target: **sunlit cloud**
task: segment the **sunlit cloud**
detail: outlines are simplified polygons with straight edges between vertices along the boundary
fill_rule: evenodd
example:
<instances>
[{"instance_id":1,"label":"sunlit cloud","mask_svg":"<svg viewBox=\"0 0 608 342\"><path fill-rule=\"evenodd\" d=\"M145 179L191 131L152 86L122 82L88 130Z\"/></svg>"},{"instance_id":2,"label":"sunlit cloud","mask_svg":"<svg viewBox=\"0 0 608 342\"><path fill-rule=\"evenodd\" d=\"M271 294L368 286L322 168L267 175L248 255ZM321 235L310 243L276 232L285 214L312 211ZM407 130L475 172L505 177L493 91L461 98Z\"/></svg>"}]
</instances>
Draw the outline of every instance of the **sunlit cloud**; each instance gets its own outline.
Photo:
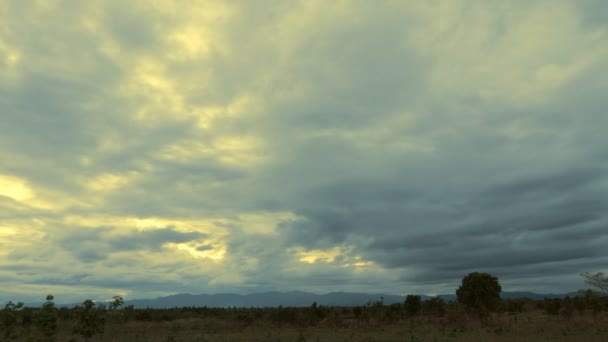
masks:
<instances>
[{"instance_id":1,"label":"sunlit cloud","mask_svg":"<svg viewBox=\"0 0 608 342\"><path fill-rule=\"evenodd\" d=\"M0 10L0 272L0 300L39 300L40 294L53 293L66 302L88 297L104 300L117 294L142 298L177 293L247 292L277 290L449 293L465 273L478 269L498 274L514 290L570 291L577 289L578 272L599 271L606 265L607 141L606 93L608 89L608 25L601 2L539 1L501 3L464 1L425 2L273 1L101 1L73 2L9 0Z\"/></svg>"},{"instance_id":2,"label":"sunlit cloud","mask_svg":"<svg viewBox=\"0 0 608 342\"><path fill-rule=\"evenodd\" d=\"M34 197L33 191L27 183L23 180L17 177L4 175L0 175L0 195L8 197L18 201L25 201Z\"/></svg>"}]
</instances>

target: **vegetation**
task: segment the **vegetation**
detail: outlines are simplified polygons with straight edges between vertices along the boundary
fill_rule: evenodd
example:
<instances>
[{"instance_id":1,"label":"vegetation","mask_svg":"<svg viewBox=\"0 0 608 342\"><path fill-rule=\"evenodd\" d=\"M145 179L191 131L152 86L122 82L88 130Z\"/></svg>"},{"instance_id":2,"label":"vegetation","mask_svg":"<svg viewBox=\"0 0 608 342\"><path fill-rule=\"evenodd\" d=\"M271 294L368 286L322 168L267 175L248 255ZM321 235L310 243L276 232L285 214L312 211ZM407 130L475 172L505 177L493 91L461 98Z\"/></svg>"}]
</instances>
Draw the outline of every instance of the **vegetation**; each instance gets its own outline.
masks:
<instances>
[{"instance_id":1,"label":"vegetation","mask_svg":"<svg viewBox=\"0 0 608 342\"><path fill-rule=\"evenodd\" d=\"M307 307L229 308L188 307L164 309L137 309L131 306L125 306L122 297L116 297L106 306L86 299L81 305L71 308L55 306L51 294L41 308L28 308L19 303L7 303L1 313L0 339L4 341L156 341L160 342L179 341L516 341L608 341L608 298L590 290L582 291L579 296L544 300L517 299L497 300L494 295L499 281L494 276L467 275L458 290L458 302L446 302L440 298L424 298L416 295L408 295L403 303L387 305L380 299L362 306L348 307L329 307L314 303ZM478 289L482 295L470 294L471 289Z\"/></svg>"},{"instance_id":2,"label":"vegetation","mask_svg":"<svg viewBox=\"0 0 608 342\"><path fill-rule=\"evenodd\" d=\"M415 316L421 311L422 307L422 301L420 296L414 295L407 295L404 304L404 309L407 316L413 317Z\"/></svg>"},{"instance_id":3,"label":"vegetation","mask_svg":"<svg viewBox=\"0 0 608 342\"><path fill-rule=\"evenodd\" d=\"M57 310L53 301L55 296L48 294L46 300L41 309L38 313L37 320L37 324L40 332L42 336L42 341L52 341L56 340L57 326Z\"/></svg>"},{"instance_id":4,"label":"vegetation","mask_svg":"<svg viewBox=\"0 0 608 342\"><path fill-rule=\"evenodd\" d=\"M500 294L502 289L497 278L487 273L473 272L464 277L462 281L462 285L457 289L456 293L459 303L463 304L469 311L478 313L482 316L494 311L498 308L501 302Z\"/></svg>"},{"instance_id":5,"label":"vegetation","mask_svg":"<svg viewBox=\"0 0 608 342\"><path fill-rule=\"evenodd\" d=\"M593 286L598 289L601 294L608 297L608 276L605 276L604 273L600 272L593 274L585 272L581 274L585 279L586 283Z\"/></svg>"},{"instance_id":6,"label":"vegetation","mask_svg":"<svg viewBox=\"0 0 608 342\"><path fill-rule=\"evenodd\" d=\"M16 330L17 324L18 310L22 309L23 303L20 302L16 304L11 301L9 301L1 312L1 325L4 339L9 340L16 337Z\"/></svg>"},{"instance_id":7,"label":"vegetation","mask_svg":"<svg viewBox=\"0 0 608 342\"><path fill-rule=\"evenodd\" d=\"M91 300L84 300L82 307L76 307L77 313L76 322L73 328L73 332L82 336L88 341L92 337L97 334L103 334L104 330L104 312L103 308L95 308L95 303Z\"/></svg>"}]
</instances>

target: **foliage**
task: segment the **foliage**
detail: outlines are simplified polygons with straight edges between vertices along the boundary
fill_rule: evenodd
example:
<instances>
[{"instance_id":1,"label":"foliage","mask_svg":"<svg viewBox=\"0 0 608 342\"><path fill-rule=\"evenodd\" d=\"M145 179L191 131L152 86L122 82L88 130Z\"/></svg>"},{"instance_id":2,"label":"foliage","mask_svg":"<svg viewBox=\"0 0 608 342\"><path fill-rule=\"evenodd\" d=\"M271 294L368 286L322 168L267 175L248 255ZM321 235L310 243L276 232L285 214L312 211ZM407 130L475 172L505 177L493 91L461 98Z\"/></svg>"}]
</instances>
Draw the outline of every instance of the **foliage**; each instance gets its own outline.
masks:
<instances>
[{"instance_id":1,"label":"foliage","mask_svg":"<svg viewBox=\"0 0 608 342\"><path fill-rule=\"evenodd\" d=\"M124 305L124 300L122 296L115 296L113 297L113 301L110 305L110 309L113 310L117 310L121 309Z\"/></svg>"},{"instance_id":2,"label":"foliage","mask_svg":"<svg viewBox=\"0 0 608 342\"><path fill-rule=\"evenodd\" d=\"M143 340L191 341L196 336L204 336L205 341L244 340L272 341L317 340L362 341L382 340L435 341L494 340L495 335L504 335L504 341L522 340L522 336L535 336L531 340L564 340L562 336L569 336L578 341L599 341L608 340L608 328L604 325L608 318L608 299L589 289L572 298L555 298L543 300L523 299L503 300L499 308L510 315L497 314L487 317L466 314L465 305L457 302L446 302L437 297L422 301L414 296L406 296L404 303L386 304L380 300L356 307L334 307L314 304L306 307L228 308L188 307L160 309L137 309L131 306L115 312L110 302L108 310L88 300L76 307L62 307L56 310L50 297L42 308L18 308L18 304L7 305L15 316L15 329L8 341L40 341L41 334L31 334L27 326L31 322L39 323L46 310L55 312L57 333L42 340L77 341L90 340L124 341ZM115 313L125 314L125 320L108 319ZM5 330L0 325L0 341ZM261 332L265 335L251 338Z\"/></svg>"},{"instance_id":3,"label":"foliage","mask_svg":"<svg viewBox=\"0 0 608 342\"><path fill-rule=\"evenodd\" d=\"M553 298L551 299L545 298L544 301L541 306L544 310L547 315L558 315L560 311L562 304L561 300L557 298Z\"/></svg>"},{"instance_id":4,"label":"foliage","mask_svg":"<svg viewBox=\"0 0 608 342\"><path fill-rule=\"evenodd\" d=\"M440 317L444 315L446 311L446 303L442 298L438 297L434 297L426 300L422 303L422 311L425 315L432 316L438 316Z\"/></svg>"},{"instance_id":5,"label":"foliage","mask_svg":"<svg viewBox=\"0 0 608 342\"><path fill-rule=\"evenodd\" d=\"M482 315L488 312L495 311L499 306L501 302L500 293L502 289L498 281L498 278L487 273L473 272L464 277L461 285L456 292L458 302L463 304L467 309Z\"/></svg>"},{"instance_id":6,"label":"foliage","mask_svg":"<svg viewBox=\"0 0 608 342\"><path fill-rule=\"evenodd\" d=\"M310 309L310 321L314 323L318 322L324 318L325 318L326 314L323 307L322 306L318 306L316 302L313 302Z\"/></svg>"},{"instance_id":7,"label":"foliage","mask_svg":"<svg viewBox=\"0 0 608 342\"><path fill-rule=\"evenodd\" d=\"M523 299L506 299L502 301L501 310L510 314L514 314L524 312L525 306L525 300Z\"/></svg>"},{"instance_id":8,"label":"foliage","mask_svg":"<svg viewBox=\"0 0 608 342\"><path fill-rule=\"evenodd\" d=\"M585 279L585 283L586 283L597 288L602 295L608 296L608 276L605 276L603 272L599 272L594 274L588 272L580 273Z\"/></svg>"},{"instance_id":9,"label":"foliage","mask_svg":"<svg viewBox=\"0 0 608 342\"><path fill-rule=\"evenodd\" d=\"M404 308L406 313L410 318L419 314L422 308L422 301L420 296L416 295L407 295L404 304Z\"/></svg>"},{"instance_id":10,"label":"foliage","mask_svg":"<svg viewBox=\"0 0 608 342\"><path fill-rule=\"evenodd\" d=\"M579 308L584 305L586 309L590 309L594 314L600 313L599 312L608 310L608 296L605 296L595 291L589 290L585 290L579 291L584 304L579 304Z\"/></svg>"},{"instance_id":11,"label":"foliage","mask_svg":"<svg viewBox=\"0 0 608 342\"><path fill-rule=\"evenodd\" d=\"M0 312L1 321L1 325L3 333L3 337L8 340L15 337L15 333L17 325L17 312L23 308L23 303L21 302L15 304L10 300Z\"/></svg>"},{"instance_id":12,"label":"foliage","mask_svg":"<svg viewBox=\"0 0 608 342\"><path fill-rule=\"evenodd\" d=\"M254 340L279 340L271 334L280 331L297 331L298 334L282 335L281 340L325 340L312 332L351 332L338 340L354 340L357 334L367 334L367 340L376 340L373 332L395 331L394 339L416 341L434 334L429 340L440 341L453 339L463 340L474 335L477 341L483 333L482 340L493 340L489 334L504 334L513 340L520 337L511 331L538 324L579 322L582 326L570 325L567 329L558 324L559 336L576 336L577 340L587 340L582 337L592 326L594 334L608 335L605 323L608 318L608 298L593 290L580 291L578 296L543 300L523 299L499 299L501 288L497 278L485 273L472 273L464 277L457 291L458 302L445 302L439 296L422 301L421 296L407 295L403 303L385 304L382 298L362 306L348 307L321 306L314 303L308 307L224 308L188 307L165 309L136 309L132 305L125 307L123 297L115 296L105 307L87 299L81 306L56 308L51 294L41 308L23 308L22 304L9 302L0 313L0 340L21 341L49 341L60 340L79 341L92 339L117 341L140 340L159 340L167 332L167 340L190 340L185 333L204 332L206 337L216 336L218 340L239 340L240 335L264 330L267 335ZM496 309L508 314L484 315ZM546 326L535 330L535 334L550 331ZM539 312L551 316L545 320L538 320ZM33 324L37 326L40 334L30 331ZM467 311L481 314L467 316ZM65 328L71 329L71 333L81 335L69 337L70 331ZM234 334L227 339L222 334ZM132 329L141 329L135 335ZM586 320L591 314L593 319Z\"/></svg>"},{"instance_id":13,"label":"foliage","mask_svg":"<svg viewBox=\"0 0 608 342\"><path fill-rule=\"evenodd\" d=\"M53 301L54 299L53 295L48 294L46 298L46 302L42 306L41 310L38 313L37 320L37 324L38 328L43 336L46 340L51 341L56 339L57 329L57 310Z\"/></svg>"},{"instance_id":14,"label":"foliage","mask_svg":"<svg viewBox=\"0 0 608 342\"><path fill-rule=\"evenodd\" d=\"M104 325L105 323L103 313L103 309L95 308L95 303L91 300L85 300L82 305L82 307L76 308L79 312L75 326L73 328L73 332L82 336L87 340L97 334L102 334L104 331Z\"/></svg>"}]
</instances>

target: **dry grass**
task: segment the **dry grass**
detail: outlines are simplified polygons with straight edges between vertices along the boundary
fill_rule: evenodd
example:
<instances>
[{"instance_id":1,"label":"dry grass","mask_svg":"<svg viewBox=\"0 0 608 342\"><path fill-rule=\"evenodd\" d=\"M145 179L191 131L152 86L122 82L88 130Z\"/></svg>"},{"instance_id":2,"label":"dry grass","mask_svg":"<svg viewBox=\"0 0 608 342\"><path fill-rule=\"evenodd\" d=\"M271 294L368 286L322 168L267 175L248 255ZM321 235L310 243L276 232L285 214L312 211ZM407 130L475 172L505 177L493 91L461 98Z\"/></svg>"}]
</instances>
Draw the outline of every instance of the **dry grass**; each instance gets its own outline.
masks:
<instances>
[{"instance_id":1,"label":"dry grass","mask_svg":"<svg viewBox=\"0 0 608 342\"><path fill-rule=\"evenodd\" d=\"M603 342L608 341L608 313L604 312L594 316L590 313L573 315L569 317L559 316L550 316L537 310L516 314L497 314L485 320L469 317L463 313L449 314L443 317L423 317L413 320L402 320L392 323L376 322L372 319L368 321L360 321L352 319L325 319L314 326L302 327L290 324L274 324L267 320L258 320L248 323L205 317L156 322L142 321L131 321L124 323L107 323L104 336L96 336L90 341L148 341L152 342L189 341L346 341L519 341L576 341ZM72 322L60 321L57 341L84 341L81 337L73 335L71 331ZM33 332L20 337L15 341L37 341Z\"/></svg>"}]
</instances>

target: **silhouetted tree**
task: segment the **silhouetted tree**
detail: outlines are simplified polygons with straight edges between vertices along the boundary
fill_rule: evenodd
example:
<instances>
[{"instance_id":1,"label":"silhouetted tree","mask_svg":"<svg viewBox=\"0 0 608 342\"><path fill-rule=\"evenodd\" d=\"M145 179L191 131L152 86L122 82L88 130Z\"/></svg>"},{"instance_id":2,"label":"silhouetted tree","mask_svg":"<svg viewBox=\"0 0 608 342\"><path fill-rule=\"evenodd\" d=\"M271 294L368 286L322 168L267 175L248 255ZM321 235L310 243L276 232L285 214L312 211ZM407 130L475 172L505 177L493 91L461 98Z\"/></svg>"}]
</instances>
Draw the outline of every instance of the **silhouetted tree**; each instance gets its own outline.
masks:
<instances>
[{"instance_id":1,"label":"silhouetted tree","mask_svg":"<svg viewBox=\"0 0 608 342\"><path fill-rule=\"evenodd\" d=\"M500 297L500 293L502 289L498 281L498 278L487 273L473 272L464 277L461 285L456 292L458 302L462 303L468 310L476 312L482 315L488 312L495 311L499 306L501 301Z\"/></svg>"},{"instance_id":2,"label":"silhouetted tree","mask_svg":"<svg viewBox=\"0 0 608 342\"><path fill-rule=\"evenodd\" d=\"M586 283L593 286L597 288L602 295L608 296L608 276L605 276L603 272L599 272L594 274L588 272L580 273L585 279Z\"/></svg>"},{"instance_id":3,"label":"silhouetted tree","mask_svg":"<svg viewBox=\"0 0 608 342\"><path fill-rule=\"evenodd\" d=\"M421 310L422 308L422 304L421 297L417 295L407 295L404 303L404 307L406 314L410 317L416 316Z\"/></svg>"},{"instance_id":4,"label":"silhouetted tree","mask_svg":"<svg viewBox=\"0 0 608 342\"><path fill-rule=\"evenodd\" d=\"M0 311L1 323L3 334L5 339L10 340L16 337L15 333L17 325L17 313L23 306L22 301L16 304L11 301L9 301L5 306L3 310Z\"/></svg>"},{"instance_id":5,"label":"silhouetted tree","mask_svg":"<svg viewBox=\"0 0 608 342\"><path fill-rule=\"evenodd\" d=\"M87 340L99 333L100 334L104 332L104 323L103 310L95 308L95 303L91 300L84 300L82 308L78 308L79 312L75 326L73 328L73 332L81 335Z\"/></svg>"},{"instance_id":6,"label":"silhouetted tree","mask_svg":"<svg viewBox=\"0 0 608 342\"><path fill-rule=\"evenodd\" d=\"M55 296L49 294L46 298L46 302L42 306L41 310L38 312L37 321L38 327L45 340L52 341L56 339L57 327L57 310L53 301Z\"/></svg>"},{"instance_id":7,"label":"silhouetted tree","mask_svg":"<svg viewBox=\"0 0 608 342\"><path fill-rule=\"evenodd\" d=\"M124 305L124 300L122 296L115 296L113 297L113 301L110 305L110 309L113 310L117 310L121 309Z\"/></svg>"}]
</instances>

